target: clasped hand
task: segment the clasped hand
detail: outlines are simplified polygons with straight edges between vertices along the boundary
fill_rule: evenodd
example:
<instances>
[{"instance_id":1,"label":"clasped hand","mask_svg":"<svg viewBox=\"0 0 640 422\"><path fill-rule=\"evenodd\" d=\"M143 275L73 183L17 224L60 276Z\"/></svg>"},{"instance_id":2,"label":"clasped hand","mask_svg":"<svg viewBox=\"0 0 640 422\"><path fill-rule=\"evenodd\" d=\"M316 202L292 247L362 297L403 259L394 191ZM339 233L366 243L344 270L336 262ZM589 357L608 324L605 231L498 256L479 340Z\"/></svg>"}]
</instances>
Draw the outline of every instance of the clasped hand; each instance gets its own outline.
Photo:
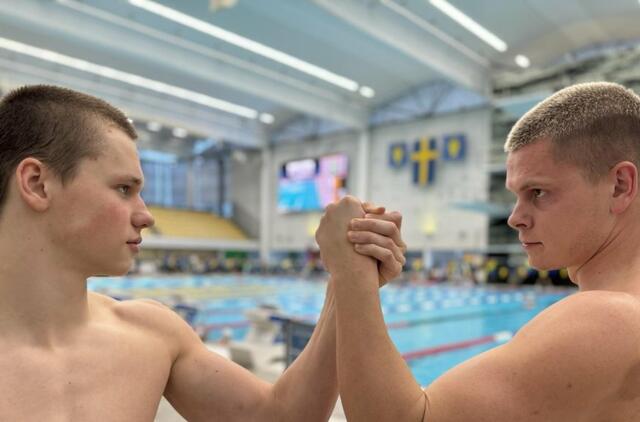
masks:
<instances>
[{"instance_id":1,"label":"clasped hand","mask_svg":"<svg viewBox=\"0 0 640 422\"><path fill-rule=\"evenodd\" d=\"M378 207L368 203L361 203L356 197L347 196L337 202L330 204L326 209L316 233L316 240L320 247L321 257L326 268L333 275L341 271L351 271L359 264L367 265L365 257L373 258L377 263L379 285L382 286L399 275L406 261L404 254L406 250L406 246L401 237L401 231L402 215L396 211L387 213L384 207Z\"/></svg>"}]
</instances>

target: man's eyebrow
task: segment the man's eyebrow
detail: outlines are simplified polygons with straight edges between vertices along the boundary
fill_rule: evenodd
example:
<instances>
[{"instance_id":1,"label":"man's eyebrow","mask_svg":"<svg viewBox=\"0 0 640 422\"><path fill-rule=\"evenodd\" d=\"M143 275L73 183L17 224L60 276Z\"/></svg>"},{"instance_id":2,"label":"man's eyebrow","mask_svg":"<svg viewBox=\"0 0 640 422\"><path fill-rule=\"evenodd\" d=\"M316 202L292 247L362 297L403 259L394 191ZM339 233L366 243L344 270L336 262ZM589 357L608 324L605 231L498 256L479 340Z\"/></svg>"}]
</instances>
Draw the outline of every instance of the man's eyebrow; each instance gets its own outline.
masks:
<instances>
[{"instance_id":1,"label":"man's eyebrow","mask_svg":"<svg viewBox=\"0 0 640 422\"><path fill-rule=\"evenodd\" d=\"M124 176L124 178L128 180L131 183L139 186L143 184L143 180L142 179L135 176Z\"/></svg>"},{"instance_id":2,"label":"man's eyebrow","mask_svg":"<svg viewBox=\"0 0 640 422\"><path fill-rule=\"evenodd\" d=\"M538 188L541 187L548 187L550 183L545 181L540 181L533 180L531 181L526 182L518 188L514 190L511 190L505 182L505 188L510 191L513 192L520 192L528 190L534 187Z\"/></svg>"}]
</instances>

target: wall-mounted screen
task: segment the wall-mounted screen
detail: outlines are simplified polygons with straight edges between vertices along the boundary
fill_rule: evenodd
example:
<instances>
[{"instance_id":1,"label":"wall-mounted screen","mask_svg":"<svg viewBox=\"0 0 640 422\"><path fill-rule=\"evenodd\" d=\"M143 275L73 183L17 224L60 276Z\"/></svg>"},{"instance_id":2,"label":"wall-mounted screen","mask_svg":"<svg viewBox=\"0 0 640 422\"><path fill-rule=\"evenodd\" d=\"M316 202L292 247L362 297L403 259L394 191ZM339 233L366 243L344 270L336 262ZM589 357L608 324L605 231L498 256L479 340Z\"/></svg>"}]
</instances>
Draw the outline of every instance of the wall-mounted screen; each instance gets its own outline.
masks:
<instances>
[{"instance_id":1,"label":"wall-mounted screen","mask_svg":"<svg viewBox=\"0 0 640 422\"><path fill-rule=\"evenodd\" d=\"M343 197L346 193L346 182L348 174L348 157L344 154L334 154L317 158L301 159L284 163L280 169L278 185L278 211L284 213L294 212L317 211L323 210L327 205Z\"/></svg>"}]
</instances>

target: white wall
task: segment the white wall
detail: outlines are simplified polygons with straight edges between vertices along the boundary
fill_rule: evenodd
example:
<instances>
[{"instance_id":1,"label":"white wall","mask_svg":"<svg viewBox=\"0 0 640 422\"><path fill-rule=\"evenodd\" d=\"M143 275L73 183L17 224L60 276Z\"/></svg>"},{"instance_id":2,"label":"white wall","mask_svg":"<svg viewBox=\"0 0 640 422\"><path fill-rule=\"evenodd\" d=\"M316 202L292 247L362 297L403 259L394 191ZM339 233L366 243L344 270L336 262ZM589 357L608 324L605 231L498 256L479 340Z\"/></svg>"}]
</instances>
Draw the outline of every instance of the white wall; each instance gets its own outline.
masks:
<instances>
[{"instance_id":1,"label":"white wall","mask_svg":"<svg viewBox=\"0 0 640 422\"><path fill-rule=\"evenodd\" d=\"M261 155L259 151L246 152L246 161L242 162L235 160L231 160L231 197L232 201L239 203L246 208L259 209L260 199L260 175L262 163ZM254 215L259 216L258 212Z\"/></svg>"},{"instance_id":2,"label":"white wall","mask_svg":"<svg viewBox=\"0 0 640 422\"><path fill-rule=\"evenodd\" d=\"M372 133L370 180L369 192L371 200L403 214L403 236L410 249L422 250L428 247L436 250L459 249L483 249L487 246L488 220L486 215L456 208L453 204L463 202L484 202L488 200L489 185L488 162L490 143L491 117L490 110L483 109L464 113L457 113L405 124L379 128ZM460 162L449 162L438 159L436 164L435 183L425 187L412 184L412 171L409 165L401 169L392 169L388 164L388 153L389 145L400 140L406 140L411 149L416 138L423 136L436 137L440 150L444 134L465 133L467 138L466 158ZM428 238L426 233L428 224L436 231Z\"/></svg>"},{"instance_id":3,"label":"white wall","mask_svg":"<svg viewBox=\"0 0 640 422\"><path fill-rule=\"evenodd\" d=\"M262 164L262 158L260 152L246 152L246 161L242 162L235 160L231 160L231 200L234 204L236 217L237 221L245 230L249 229L248 235L257 237L259 232L260 208L260 176Z\"/></svg>"},{"instance_id":4,"label":"white wall","mask_svg":"<svg viewBox=\"0 0 640 422\"><path fill-rule=\"evenodd\" d=\"M401 212L404 217L402 235L411 250L424 250L427 246L434 250L484 249L487 244L488 220L487 215L456 209L452 204L458 202L484 202L488 200L489 181L488 158L490 143L491 114L489 109L481 109L402 124L382 127L372 130L371 139L368 175L369 180L366 199ZM339 152L348 154L350 168L347 186L352 193L357 185L358 165L358 133L347 133L304 142L278 145L273 148L271 164L268 170L270 191L268 208L270 231L269 247L273 250L299 250L316 246L313 235L322 213L279 214L276 208L278 170L285 161ZM388 150L391 143L403 140L411 150L414 142L419 137L436 137L441 148L444 134L464 133L467 138L466 159L461 162L446 162L439 159L436 165L436 179L433 185L420 187L413 184L410 164L401 169L392 169L388 163ZM259 188L260 170L251 164L233 175L241 178L233 180L234 200L248 202L255 206L257 219L259 214L255 201L259 196L254 189ZM425 232L425 224L429 220L435 224L435 231L429 238Z\"/></svg>"}]
</instances>

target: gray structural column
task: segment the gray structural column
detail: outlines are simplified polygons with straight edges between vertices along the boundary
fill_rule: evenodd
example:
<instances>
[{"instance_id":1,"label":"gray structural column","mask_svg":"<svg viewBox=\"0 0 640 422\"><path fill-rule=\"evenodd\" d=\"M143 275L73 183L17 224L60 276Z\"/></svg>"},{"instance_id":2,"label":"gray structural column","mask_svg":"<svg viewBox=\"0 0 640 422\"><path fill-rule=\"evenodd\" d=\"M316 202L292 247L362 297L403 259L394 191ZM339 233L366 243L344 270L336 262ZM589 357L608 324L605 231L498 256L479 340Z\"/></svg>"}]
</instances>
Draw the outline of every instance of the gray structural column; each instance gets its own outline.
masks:
<instances>
[{"instance_id":1,"label":"gray structural column","mask_svg":"<svg viewBox=\"0 0 640 422\"><path fill-rule=\"evenodd\" d=\"M272 179L275 177L272 170L273 166L273 154L272 147L268 142L264 142L262 149L262 161L260 187L260 234L259 243L260 259L263 264L270 265L271 248L270 250L272 232L271 231L271 209L275 194L272 190L274 184Z\"/></svg>"},{"instance_id":2,"label":"gray structural column","mask_svg":"<svg viewBox=\"0 0 640 422\"><path fill-rule=\"evenodd\" d=\"M372 198L369 197L370 156L370 152L371 134L369 128L364 128L357 133L358 141L357 157L356 159L357 165L357 169L355 189L352 191L355 196L364 201L364 200L368 201Z\"/></svg>"},{"instance_id":3,"label":"gray structural column","mask_svg":"<svg viewBox=\"0 0 640 422\"><path fill-rule=\"evenodd\" d=\"M195 204L194 203L194 186L195 174L194 165L193 161L187 166L186 175L186 202L189 208L193 209Z\"/></svg>"}]
</instances>

